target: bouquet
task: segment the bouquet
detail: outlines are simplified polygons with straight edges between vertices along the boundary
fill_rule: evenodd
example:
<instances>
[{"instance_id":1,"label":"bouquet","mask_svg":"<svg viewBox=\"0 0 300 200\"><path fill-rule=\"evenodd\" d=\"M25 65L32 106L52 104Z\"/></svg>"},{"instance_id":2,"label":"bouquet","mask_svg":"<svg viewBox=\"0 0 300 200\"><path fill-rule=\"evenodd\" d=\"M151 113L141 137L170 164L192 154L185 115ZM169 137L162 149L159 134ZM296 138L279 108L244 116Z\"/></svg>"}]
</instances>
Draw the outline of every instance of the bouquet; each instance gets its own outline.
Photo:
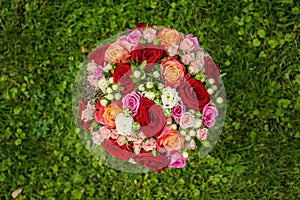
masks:
<instances>
[{"instance_id":1,"label":"bouquet","mask_svg":"<svg viewBox=\"0 0 300 200\"><path fill-rule=\"evenodd\" d=\"M138 165L142 169L158 171L168 168L183 168L189 160L189 151L202 149L202 154L207 154L216 141L224 122L225 104L225 93L218 69L211 58L199 44L197 38L191 34L185 35L174 29L154 26L139 23L136 28L122 33L98 46L88 57L87 61L82 65L82 69L75 84L75 97L74 106L78 108L75 112L75 118L86 145L95 154L102 154L101 159L109 159L121 163L123 168L133 168Z\"/></svg>"}]
</instances>

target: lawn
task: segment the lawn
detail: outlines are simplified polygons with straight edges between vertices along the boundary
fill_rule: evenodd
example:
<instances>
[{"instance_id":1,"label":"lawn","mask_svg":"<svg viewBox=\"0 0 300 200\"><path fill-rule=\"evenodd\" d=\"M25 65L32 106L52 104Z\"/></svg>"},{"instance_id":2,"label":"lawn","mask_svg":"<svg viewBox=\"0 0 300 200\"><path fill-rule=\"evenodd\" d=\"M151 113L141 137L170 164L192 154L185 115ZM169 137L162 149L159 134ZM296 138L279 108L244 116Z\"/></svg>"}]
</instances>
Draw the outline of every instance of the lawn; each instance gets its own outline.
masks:
<instances>
[{"instance_id":1,"label":"lawn","mask_svg":"<svg viewBox=\"0 0 300 200\"><path fill-rule=\"evenodd\" d=\"M300 199L300 41L300 4L295 0L254 1L250 0L214 1L197 0L192 2L185 0L172 1L126 0L82 1L5 0L0 2L1 13L0 24L0 109L0 199L12 199L12 193L21 187L22 191L16 199L177 199ZM200 45L207 50L218 65L223 75L227 98L227 114L223 131L217 143L208 156L202 159L195 155L184 169L168 169L159 173L133 174L117 171L97 161L84 147L75 129L72 113L72 96L73 84L81 63L85 60L88 54L101 41L126 29L135 27L137 22L142 22L174 28L186 34L191 33L199 38Z\"/></svg>"}]
</instances>

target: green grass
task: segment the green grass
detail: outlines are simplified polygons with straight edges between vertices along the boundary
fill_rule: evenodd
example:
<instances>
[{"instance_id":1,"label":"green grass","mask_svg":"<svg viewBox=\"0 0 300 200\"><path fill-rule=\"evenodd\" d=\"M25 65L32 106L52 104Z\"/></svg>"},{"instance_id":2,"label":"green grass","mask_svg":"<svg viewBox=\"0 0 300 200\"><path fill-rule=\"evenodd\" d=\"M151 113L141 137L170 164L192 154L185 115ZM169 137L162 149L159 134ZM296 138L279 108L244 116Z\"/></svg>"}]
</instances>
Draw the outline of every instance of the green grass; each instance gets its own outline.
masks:
<instances>
[{"instance_id":1,"label":"green grass","mask_svg":"<svg viewBox=\"0 0 300 200\"><path fill-rule=\"evenodd\" d=\"M174 1L125 0L113 1L49 1L35 0L29 1L5 0L0 2L1 13L0 24L0 109L0 199L11 199L11 193L20 187L24 190L16 199L48 199L224 199L300 199L300 97L300 5L296 0L256 1L249 0L217 1L213 2L202 0L192 2L184 0ZM82 53L82 45L90 52L100 41L129 28L133 28L137 22L145 22L157 25L170 26L186 34L191 33L198 37L200 43L210 54L226 75L223 79L225 83L228 103L227 116L223 132L217 144L207 157L200 160L196 155L184 169L168 169L160 173L132 174L117 171L99 163L84 147L75 131L72 115L72 86L81 62L86 58L87 53Z\"/></svg>"}]
</instances>

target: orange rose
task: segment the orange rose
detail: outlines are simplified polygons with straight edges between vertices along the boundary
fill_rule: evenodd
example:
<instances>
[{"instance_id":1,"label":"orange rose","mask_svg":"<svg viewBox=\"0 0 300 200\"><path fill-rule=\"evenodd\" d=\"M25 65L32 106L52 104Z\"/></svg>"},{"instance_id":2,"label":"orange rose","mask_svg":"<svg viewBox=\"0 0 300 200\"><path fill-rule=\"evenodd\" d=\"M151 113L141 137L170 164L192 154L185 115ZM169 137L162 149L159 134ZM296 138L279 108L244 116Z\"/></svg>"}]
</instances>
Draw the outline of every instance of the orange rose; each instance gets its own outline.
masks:
<instances>
[{"instance_id":1,"label":"orange rose","mask_svg":"<svg viewBox=\"0 0 300 200\"><path fill-rule=\"evenodd\" d=\"M183 148L184 146L184 137L175 130L169 129L165 129L160 137L158 138L157 143L160 147L164 147L166 150L170 152L175 150L179 150Z\"/></svg>"},{"instance_id":2,"label":"orange rose","mask_svg":"<svg viewBox=\"0 0 300 200\"><path fill-rule=\"evenodd\" d=\"M161 73L165 82L165 85L168 86L175 88L179 86L184 78L186 69L184 65L181 63L175 58L171 58L166 60L161 63Z\"/></svg>"},{"instance_id":3,"label":"orange rose","mask_svg":"<svg viewBox=\"0 0 300 200\"><path fill-rule=\"evenodd\" d=\"M118 105L115 103L113 103L109 105L105 110L102 116L104 120L105 125L106 125L111 128L115 128L115 121L116 117L119 113L123 112L122 108Z\"/></svg>"},{"instance_id":4,"label":"orange rose","mask_svg":"<svg viewBox=\"0 0 300 200\"><path fill-rule=\"evenodd\" d=\"M180 33L175 30L168 28L166 28L162 30L157 34L157 36L160 40L160 45L166 48L167 48L173 43L178 44L180 43L181 37Z\"/></svg>"}]
</instances>

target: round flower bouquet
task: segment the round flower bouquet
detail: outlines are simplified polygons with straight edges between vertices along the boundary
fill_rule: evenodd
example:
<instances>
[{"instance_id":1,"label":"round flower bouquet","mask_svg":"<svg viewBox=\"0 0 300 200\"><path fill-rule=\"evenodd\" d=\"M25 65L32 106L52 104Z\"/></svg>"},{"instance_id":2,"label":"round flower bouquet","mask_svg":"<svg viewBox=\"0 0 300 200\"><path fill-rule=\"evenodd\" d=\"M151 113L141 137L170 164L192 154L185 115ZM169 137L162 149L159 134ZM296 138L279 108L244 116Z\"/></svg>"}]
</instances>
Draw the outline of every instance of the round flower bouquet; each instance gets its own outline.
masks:
<instances>
[{"instance_id":1,"label":"round flower bouquet","mask_svg":"<svg viewBox=\"0 0 300 200\"><path fill-rule=\"evenodd\" d=\"M204 49L198 43L198 39L191 34L185 35L174 29L147 25L139 23L136 28L126 31L100 43L96 49L90 53L87 59L82 65L74 85L73 110L78 131L85 146L96 157L106 164L116 169L128 172L139 172L158 171L168 168L184 168L193 152L197 151L200 158L206 155L212 148L216 142L222 130L225 114L225 92L218 68Z\"/></svg>"}]
</instances>

